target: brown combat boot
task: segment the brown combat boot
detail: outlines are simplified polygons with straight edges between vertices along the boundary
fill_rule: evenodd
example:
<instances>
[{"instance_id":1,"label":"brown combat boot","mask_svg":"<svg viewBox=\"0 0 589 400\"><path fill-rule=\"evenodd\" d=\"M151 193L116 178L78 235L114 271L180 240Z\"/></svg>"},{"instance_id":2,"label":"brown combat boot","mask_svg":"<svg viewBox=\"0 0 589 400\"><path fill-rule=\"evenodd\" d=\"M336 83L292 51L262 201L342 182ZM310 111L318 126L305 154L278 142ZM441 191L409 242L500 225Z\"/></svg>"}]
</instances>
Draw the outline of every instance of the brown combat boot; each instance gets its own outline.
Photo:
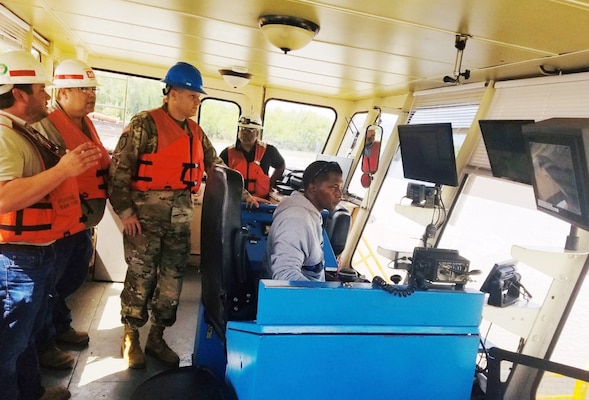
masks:
<instances>
[{"instance_id":1,"label":"brown combat boot","mask_svg":"<svg viewBox=\"0 0 589 400\"><path fill-rule=\"evenodd\" d=\"M83 348L88 346L89 341L89 337L87 332L77 331L71 327L69 329L62 333L56 336L56 343L60 344Z\"/></svg>"},{"instance_id":2,"label":"brown combat boot","mask_svg":"<svg viewBox=\"0 0 589 400\"><path fill-rule=\"evenodd\" d=\"M73 368L75 361L75 357L68 353L62 351L55 346L52 346L38 353L38 358L39 364L43 367L51 369L61 370L65 370Z\"/></svg>"},{"instance_id":3,"label":"brown combat boot","mask_svg":"<svg viewBox=\"0 0 589 400\"><path fill-rule=\"evenodd\" d=\"M172 350L167 345L163 338L164 326L152 325L150 330L145 348L145 353L157 358L169 367L179 367L179 356Z\"/></svg>"},{"instance_id":4,"label":"brown combat boot","mask_svg":"<svg viewBox=\"0 0 589 400\"><path fill-rule=\"evenodd\" d=\"M55 386L46 388L43 395L39 400L67 400L71 398L71 394L69 390L64 387Z\"/></svg>"},{"instance_id":5,"label":"brown combat boot","mask_svg":"<svg viewBox=\"0 0 589 400\"><path fill-rule=\"evenodd\" d=\"M138 369L145 368L145 358L140 346L139 338L139 334L138 330L127 325L124 325L124 334L121 346L121 353L124 359L127 363L129 368Z\"/></svg>"}]
</instances>

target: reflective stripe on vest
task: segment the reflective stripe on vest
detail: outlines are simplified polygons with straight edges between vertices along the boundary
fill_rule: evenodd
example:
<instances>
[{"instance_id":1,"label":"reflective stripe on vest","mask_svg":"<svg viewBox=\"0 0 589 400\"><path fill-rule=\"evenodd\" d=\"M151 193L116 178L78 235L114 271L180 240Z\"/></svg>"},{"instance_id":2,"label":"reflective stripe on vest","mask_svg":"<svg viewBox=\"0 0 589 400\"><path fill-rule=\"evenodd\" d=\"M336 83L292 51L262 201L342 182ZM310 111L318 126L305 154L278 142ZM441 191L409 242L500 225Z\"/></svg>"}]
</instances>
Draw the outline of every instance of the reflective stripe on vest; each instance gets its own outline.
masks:
<instances>
[{"instance_id":1,"label":"reflective stripe on vest","mask_svg":"<svg viewBox=\"0 0 589 400\"><path fill-rule=\"evenodd\" d=\"M84 230L86 226L81 222L82 214L77 183L74 178L68 178L47 195L43 200L28 207L8 213L0 214L0 242L4 243L17 242L37 244L47 243ZM23 135L31 144L34 151L41 161L44 169L46 165L40 153L40 146L28 137Z\"/></svg>"},{"instance_id":2,"label":"reflective stripe on vest","mask_svg":"<svg viewBox=\"0 0 589 400\"><path fill-rule=\"evenodd\" d=\"M269 195L270 187L270 180L269 176L265 174L260 165L262 159L266 150L266 143L257 141L256 145L254 161L250 163L248 163L243 153L233 145L228 150L228 161L229 167L238 171L244 177L244 185L247 191L256 196L265 198Z\"/></svg>"}]
</instances>

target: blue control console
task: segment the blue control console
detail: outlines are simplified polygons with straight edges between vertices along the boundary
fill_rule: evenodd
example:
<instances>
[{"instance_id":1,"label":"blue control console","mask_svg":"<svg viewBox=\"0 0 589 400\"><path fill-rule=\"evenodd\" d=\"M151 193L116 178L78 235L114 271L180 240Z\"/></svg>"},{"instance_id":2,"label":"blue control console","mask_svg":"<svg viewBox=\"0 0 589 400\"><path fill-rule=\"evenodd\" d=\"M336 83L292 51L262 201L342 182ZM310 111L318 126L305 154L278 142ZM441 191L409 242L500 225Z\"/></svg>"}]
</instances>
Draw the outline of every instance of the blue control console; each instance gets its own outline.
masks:
<instances>
[{"instance_id":1,"label":"blue control console","mask_svg":"<svg viewBox=\"0 0 589 400\"><path fill-rule=\"evenodd\" d=\"M261 268L261 264L265 251L268 233L271 228L272 218L276 205L272 204L260 204L258 208L251 208L247 207L245 202L242 202L242 209L241 213L242 219L242 226L248 230L248 240L246 244L247 253L251 269L259 273ZM323 244L325 267L326 271L335 271L337 268L337 261L326 232L323 229ZM324 211L325 215L328 212Z\"/></svg>"},{"instance_id":2,"label":"blue control console","mask_svg":"<svg viewBox=\"0 0 589 400\"><path fill-rule=\"evenodd\" d=\"M466 400L470 399L479 341L478 328L482 312L483 294L477 291L438 290L418 291L406 297L396 296L365 283L342 284L337 282L294 282L261 280L259 287L257 319L253 321L229 321L227 328L227 356L226 379L236 391L240 400L309 399L413 399Z\"/></svg>"}]
</instances>

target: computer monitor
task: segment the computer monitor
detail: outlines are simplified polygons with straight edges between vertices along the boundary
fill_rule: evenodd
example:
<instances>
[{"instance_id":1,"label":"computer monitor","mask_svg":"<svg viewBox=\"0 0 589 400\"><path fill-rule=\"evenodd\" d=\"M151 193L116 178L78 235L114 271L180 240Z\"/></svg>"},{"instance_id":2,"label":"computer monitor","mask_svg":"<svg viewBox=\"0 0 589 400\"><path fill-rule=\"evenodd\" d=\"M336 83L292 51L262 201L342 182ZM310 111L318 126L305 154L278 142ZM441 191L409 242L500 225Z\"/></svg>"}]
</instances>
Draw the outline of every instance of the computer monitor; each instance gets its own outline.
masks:
<instances>
[{"instance_id":1,"label":"computer monitor","mask_svg":"<svg viewBox=\"0 0 589 400\"><path fill-rule=\"evenodd\" d=\"M518 300L520 293L520 281L521 277L517 270L517 261L514 259L510 259L495 264L487 276L479 291L489 294L488 304L499 307L504 307L514 303Z\"/></svg>"},{"instance_id":2,"label":"computer monitor","mask_svg":"<svg viewBox=\"0 0 589 400\"><path fill-rule=\"evenodd\" d=\"M333 161L337 162L342 170L342 179L344 183L343 189L347 189L349 183L348 180L352 166L353 160L352 158L343 157L331 155L321 154L317 154L316 159L318 161L326 161L330 162Z\"/></svg>"},{"instance_id":3,"label":"computer monitor","mask_svg":"<svg viewBox=\"0 0 589 400\"><path fill-rule=\"evenodd\" d=\"M399 125L398 129L403 169L405 178L432 183L439 185L457 186L458 184L455 155L451 123L435 123L431 124L419 124Z\"/></svg>"},{"instance_id":4,"label":"computer monitor","mask_svg":"<svg viewBox=\"0 0 589 400\"><path fill-rule=\"evenodd\" d=\"M479 124L489 160L493 176L503 178L530 185L532 184L532 169L530 160L522 130L522 126L535 122L532 120L480 120Z\"/></svg>"},{"instance_id":5,"label":"computer monitor","mask_svg":"<svg viewBox=\"0 0 589 400\"><path fill-rule=\"evenodd\" d=\"M523 130L531 160L533 171L533 185L537 209L585 230L589 230L589 169L587 164L589 147L589 118L554 118L523 126Z\"/></svg>"}]
</instances>

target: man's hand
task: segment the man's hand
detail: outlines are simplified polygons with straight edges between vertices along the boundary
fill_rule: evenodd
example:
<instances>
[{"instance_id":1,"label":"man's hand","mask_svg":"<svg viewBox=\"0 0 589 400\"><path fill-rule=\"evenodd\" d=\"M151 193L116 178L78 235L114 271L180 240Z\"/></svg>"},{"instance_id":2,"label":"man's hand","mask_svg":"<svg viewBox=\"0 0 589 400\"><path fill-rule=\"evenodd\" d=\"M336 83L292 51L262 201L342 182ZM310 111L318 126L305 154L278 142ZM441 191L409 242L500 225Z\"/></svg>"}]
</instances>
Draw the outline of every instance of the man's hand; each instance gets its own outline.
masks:
<instances>
[{"instance_id":1,"label":"man's hand","mask_svg":"<svg viewBox=\"0 0 589 400\"><path fill-rule=\"evenodd\" d=\"M259 204L272 204L269 200L259 197L251 195L245 199L246 203L246 208L259 208Z\"/></svg>"},{"instance_id":2,"label":"man's hand","mask_svg":"<svg viewBox=\"0 0 589 400\"><path fill-rule=\"evenodd\" d=\"M95 145L88 142L83 144L82 144L72 150L68 150L66 154L62 157L56 167L60 168L64 175L68 177L75 177L81 174L91 167L98 164L98 160L102 157L99 148Z\"/></svg>"},{"instance_id":3,"label":"man's hand","mask_svg":"<svg viewBox=\"0 0 589 400\"><path fill-rule=\"evenodd\" d=\"M136 215L133 215L127 218L126 218L121 221L123 225L124 229L123 228L124 233L130 236L135 236L139 234L141 234L141 225Z\"/></svg>"}]
</instances>

